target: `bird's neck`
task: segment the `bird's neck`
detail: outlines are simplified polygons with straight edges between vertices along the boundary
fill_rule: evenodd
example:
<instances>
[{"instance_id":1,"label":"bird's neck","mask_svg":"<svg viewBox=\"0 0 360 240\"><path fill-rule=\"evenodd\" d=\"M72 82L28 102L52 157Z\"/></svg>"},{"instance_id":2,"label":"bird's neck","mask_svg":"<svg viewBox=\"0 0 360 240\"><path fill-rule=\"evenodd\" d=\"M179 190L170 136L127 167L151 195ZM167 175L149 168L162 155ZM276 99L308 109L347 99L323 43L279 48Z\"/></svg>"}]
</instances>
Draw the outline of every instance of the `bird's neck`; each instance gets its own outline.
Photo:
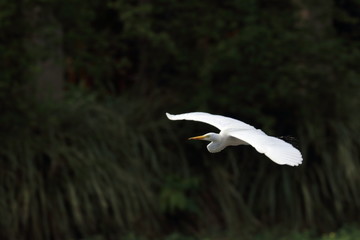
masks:
<instances>
[{"instance_id":1,"label":"bird's neck","mask_svg":"<svg viewBox=\"0 0 360 240\"><path fill-rule=\"evenodd\" d=\"M210 139L211 142L207 145L207 148L209 152L214 153L219 152L225 148L226 146L225 141L222 140L222 136L219 134L213 134Z\"/></svg>"},{"instance_id":2,"label":"bird's neck","mask_svg":"<svg viewBox=\"0 0 360 240\"><path fill-rule=\"evenodd\" d=\"M213 132L209 140L209 141L213 142L217 143L215 142L220 142L222 138L220 134L214 133Z\"/></svg>"}]
</instances>

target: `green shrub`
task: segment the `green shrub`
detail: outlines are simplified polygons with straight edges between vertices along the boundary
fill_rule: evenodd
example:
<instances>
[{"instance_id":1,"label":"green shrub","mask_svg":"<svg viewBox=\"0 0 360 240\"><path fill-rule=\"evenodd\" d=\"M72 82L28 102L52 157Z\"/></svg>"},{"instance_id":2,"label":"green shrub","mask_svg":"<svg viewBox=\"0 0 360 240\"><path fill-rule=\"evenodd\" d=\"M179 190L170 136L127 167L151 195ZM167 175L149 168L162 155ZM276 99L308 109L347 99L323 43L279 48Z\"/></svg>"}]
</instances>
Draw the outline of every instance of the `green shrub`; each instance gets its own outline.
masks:
<instances>
[{"instance_id":1,"label":"green shrub","mask_svg":"<svg viewBox=\"0 0 360 240\"><path fill-rule=\"evenodd\" d=\"M162 185L163 176L168 168L171 172L172 162L177 161L177 172L181 174L182 161L177 144L162 111L156 108L160 105L155 101L146 105L146 101L129 101L125 98L116 100L104 101L101 105L91 97L80 96L81 98L71 98L66 102L55 104L28 104L28 108L21 113L22 120L15 126L13 122L8 122L9 130L2 133L1 164L0 174L1 178L0 198L1 214L1 232L10 239L62 239L74 236L81 237L100 233L110 236L136 230L150 233L158 231L161 224L157 193Z\"/></svg>"}]
</instances>

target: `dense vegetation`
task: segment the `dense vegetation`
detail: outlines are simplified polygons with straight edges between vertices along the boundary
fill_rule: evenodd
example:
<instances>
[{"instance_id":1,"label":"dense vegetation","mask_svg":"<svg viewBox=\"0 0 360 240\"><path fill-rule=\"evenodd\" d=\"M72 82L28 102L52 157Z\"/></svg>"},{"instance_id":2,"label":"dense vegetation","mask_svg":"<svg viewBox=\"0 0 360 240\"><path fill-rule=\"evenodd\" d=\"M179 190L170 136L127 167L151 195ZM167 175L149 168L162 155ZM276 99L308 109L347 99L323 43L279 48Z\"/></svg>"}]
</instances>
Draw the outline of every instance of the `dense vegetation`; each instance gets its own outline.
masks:
<instances>
[{"instance_id":1,"label":"dense vegetation","mask_svg":"<svg viewBox=\"0 0 360 240\"><path fill-rule=\"evenodd\" d=\"M292 233L292 239L334 239L356 239L359 233L356 227L342 230L336 235L329 234L346 225L360 220L360 143L359 136L360 44L360 1L354 0L312 1L301 0L287 1L241 0L221 1L129 0L88 1L80 0L26 0L20 1L0 0L0 81L0 143L0 239L187 239L223 236L236 239L241 234L251 239L278 239ZM168 121L163 114L167 111L173 113L192 111L207 111L239 118L273 135L291 135L297 138L305 160L302 166L295 168L276 165L249 147L230 148L218 154L209 154L202 143L186 143L185 138L209 131L211 127L200 124ZM287 230L278 235L256 234L278 226Z\"/></svg>"}]
</instances>

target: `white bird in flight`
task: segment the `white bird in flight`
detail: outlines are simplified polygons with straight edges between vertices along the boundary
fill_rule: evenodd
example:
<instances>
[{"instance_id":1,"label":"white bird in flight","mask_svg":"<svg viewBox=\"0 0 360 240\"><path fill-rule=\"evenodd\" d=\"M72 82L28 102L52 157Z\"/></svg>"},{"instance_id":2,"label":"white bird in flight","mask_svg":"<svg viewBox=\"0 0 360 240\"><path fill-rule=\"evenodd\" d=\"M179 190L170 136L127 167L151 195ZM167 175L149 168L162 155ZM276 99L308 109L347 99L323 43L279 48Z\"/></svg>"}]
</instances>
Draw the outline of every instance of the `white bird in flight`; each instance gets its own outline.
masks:
<instances>
[{"instance_id":1,"label":"white bird in flight","mask_svg":"<svg viewBox=\"0 0 360 240\"><path fill-rule=\"evenodd\" d=\"M207 146L208 151L212 153L220 152L221 151L228 146L247 145L251 145L259 152L264 154L277 164L284 165L296 166L301 164L303 159L300 151L287 142L275 137L266 135L262 130L254 128L254 127L243 122L232 118L219 115L215 115L203 112L193 112L189 113L173 115L166 112L166 116L171 120L192 120L206 123L214 126L220 130L219 134L210 132L204 135L189 138L189 140L200 140L211 141Z\"/></svg>"}]
</instances>

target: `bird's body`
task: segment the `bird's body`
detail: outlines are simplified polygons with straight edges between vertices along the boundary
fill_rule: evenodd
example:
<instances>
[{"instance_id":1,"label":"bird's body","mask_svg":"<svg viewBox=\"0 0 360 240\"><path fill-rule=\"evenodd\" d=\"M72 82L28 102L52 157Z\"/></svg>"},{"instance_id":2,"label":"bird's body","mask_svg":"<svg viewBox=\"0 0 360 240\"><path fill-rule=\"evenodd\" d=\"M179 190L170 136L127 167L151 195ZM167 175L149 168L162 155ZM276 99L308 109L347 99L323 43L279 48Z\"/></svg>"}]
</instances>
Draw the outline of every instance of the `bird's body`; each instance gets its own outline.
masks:
<instances>
[{"instance_id":1,"label":"bird's body","mask_svg":"<svg viewBox=\"0 0 360 240\"><path fill-rule=\"evenodd\" d=\"M221 151L228 146L248 145L250 145L248 143L232 136L227 133L230 131L225 130L224 131L220 131L220 133L219 134L213 133L208 133L210 134L209 139L211 141L207 146L208 151L212 153L220 152Z\"/></svg>"},{"instance_id":2,"label":"bird's body","mask_svg":"<svg viewBox=\"0 0 360 240\"><path fill-rule=\"evenodd\" d=\"M212 153L220 152L221 151L228 146L247 145L251 145L259 152L264 154L278 164L286 164L292 166L296 166L302 163L302 157L300 152L290 144L278 138L266 135L262 130L254 128L253 126L232 118L201 112L194 112L190 113L187 113L175 115L165 113L170 120L190 120L203 122L215 126L220 130L220 134L214 133L208 133L204 135L190 138L188 139L197 140L205 140L210 142L207 146L208 151Z\"/></svg>"}]
</instances>

